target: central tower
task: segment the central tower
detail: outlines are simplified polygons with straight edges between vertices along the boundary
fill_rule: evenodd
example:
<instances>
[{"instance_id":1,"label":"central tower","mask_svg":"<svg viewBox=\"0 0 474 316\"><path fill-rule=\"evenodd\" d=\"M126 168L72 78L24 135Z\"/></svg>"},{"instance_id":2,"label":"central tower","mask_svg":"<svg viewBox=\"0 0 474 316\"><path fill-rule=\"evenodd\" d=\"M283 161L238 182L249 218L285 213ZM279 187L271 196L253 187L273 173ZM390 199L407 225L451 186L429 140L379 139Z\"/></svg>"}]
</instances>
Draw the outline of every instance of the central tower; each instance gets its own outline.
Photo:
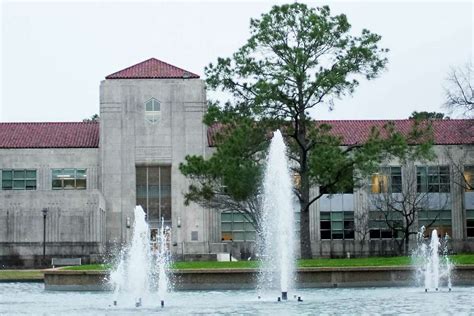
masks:
<instances>
[{"instance_id":1,"label":"central tower","mask_svg":"<svg viewBox=\"0 0 474 316\"><path fill-rule=\"evenodd\" d=\"M198 75L153 58L107 76L101 83L100 92L100 159L102 174L100 185L106 201L106 234L109 247L125 242L129 239L134 207L140 204L146 212L148 221L152 230L158 228L160 218L164 217L166 225L172 227L172 242L175 246L173 250L185 252L184 245L188 242L205 242L208 230L207 211L195 205L184 206L183 193L187 188L186 180L179 170L179 164L184 161L186 155L205 155L207 146L206 127L202 122L206 107L205 85Z\"/></svg>"}]
</instances>

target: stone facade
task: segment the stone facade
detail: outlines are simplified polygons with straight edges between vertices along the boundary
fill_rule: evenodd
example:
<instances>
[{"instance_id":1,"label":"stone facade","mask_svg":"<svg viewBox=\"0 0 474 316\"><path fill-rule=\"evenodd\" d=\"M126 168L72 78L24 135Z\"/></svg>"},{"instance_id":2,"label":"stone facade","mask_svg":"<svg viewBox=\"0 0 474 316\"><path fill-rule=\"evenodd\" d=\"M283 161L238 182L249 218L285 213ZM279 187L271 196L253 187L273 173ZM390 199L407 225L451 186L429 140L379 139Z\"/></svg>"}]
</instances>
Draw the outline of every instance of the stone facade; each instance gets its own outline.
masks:
<instances>
[{"instance_id":1,"label":"stone facade","mask_svg":"<svg viewBox=\"0 0 474 316\"><path fill-rule=\"evenodd\" d=\"M101 104L100 163L102 167L101 187L105 197L107 208L107 239L109 243L125 242L130 234L130 230L126 224L133 216L133 210L136 203L136 166L171 166L171 175L172 243L177 253L208 253L209 232L214 214L196 205L184 206L183 192L187 189L188 182L178 169L186 155L207 155L207 137L205 125L201 122L207 108L204 81L199 79L134 79L111 79L101 82ZM160 116L157 122L148 122L145 111L145 103L152 98L160 102Z\"/></svg>"},{"instance_id":2,"label":"stone facade","mask_svg":"<svg viewBox=\"0 0 474 316\"><path fill-rule=\"evenodd\" d=\"M105 200L98 186L100 173L98 149L94 148L82 149L0 149L0 169L36 169L37 177L36 190L0 190L0 261L2 265L32 265L41 263L43 252L43 209L47 207L48 211L46 217L46 254L48 258L52 256L85 256L93 260L105 251L105 236L103 227L106 219L105 208ZM86 168L88 173L87 186L86 190L52 190L52 168Z\"/></svg>"}]
</instances>

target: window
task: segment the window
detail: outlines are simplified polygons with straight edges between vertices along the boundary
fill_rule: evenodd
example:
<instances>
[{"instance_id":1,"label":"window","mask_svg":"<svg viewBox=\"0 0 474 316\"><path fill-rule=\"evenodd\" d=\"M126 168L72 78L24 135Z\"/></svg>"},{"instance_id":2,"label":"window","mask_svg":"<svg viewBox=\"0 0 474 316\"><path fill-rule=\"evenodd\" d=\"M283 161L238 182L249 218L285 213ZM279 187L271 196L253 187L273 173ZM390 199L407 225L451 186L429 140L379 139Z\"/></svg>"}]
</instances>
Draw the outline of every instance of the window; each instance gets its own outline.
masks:
<instances>
[{"instance_id":1,"label":"window","mask_svg":"<svg viewBox=\"0 0 474 316\"><path fill-rule=\"evenodd\" d=\"M171 181L171 166L136 166L136 205L141 205L147 214L147 221L152 226L161 227L161 220L164 219L164 224L171 227L172 201L171 196L172 192Z\"/></svg>"},{"instance_id":2,"label":"window","mask_svg":"<svg viewBox=\"0 0 474 316\"><path fill-rule=\"evenodd\" d=\"M394 193L398 193L402 192L402 180L401 167L381 167L379 173L372 174L371 181L371 193L388 193L386 192Z\"/></svg>"},{"instance_id":3,"label":"window","mask_svg":"<svg viewBox=\"0 0 474 316\"><path fill-rule=\"evenodd\" d=\"M399 214L393 213L392 216L394 218L387 218L382 211L369 211L369 233L370 239L390 239L398 237L398 230L393 230L387 225L387 221L390 221L391 226L396 227L402 227L403 222L401 217Z\"/></svg>"},{"instance_id":4,"label":"window","mask_svg":"<svg viewBox=\"0 0 474 316\"><path fill-rule=\"evenodd\" d=\"M465 166L464 169L465 190L467 192L474 192L474 166Z\"/></svg>"},{"instance_id":5,"label":"window","mask_svg":"<svg viewBox=\"0 0 474 316\"><path fill-rule=\"evenodd\" d=\"M450 181L449 166L431 166L427 167L423 166L421 167L417 167L417 192L450 193Z\"/></svg>"},{"instance_id":6,"label":"window","mask_svg":"<svg viewBox=\"0 0 474 316\"><path fill-rule=\"evenodd\" d=\"M451 220L451 210L423 210L418 213L418 227L424 226L427 228L425 234L429 236L432 230L436 229L439 235L443 237L446 233L451 236L452 228L451 230L452 225Z\"/></svg>"},{"instance_id":7,"label":"window","mask_svg":"<svg viewBox=\"0 0 474 316\"><path fill-rule=\"evenodd\" d=\"M321 239L323 240L334 239L332 240L343 239L354 239L354 212L320 212L320 229Z\"/></svg>"},{"instance_id":8,"label":"window","mask_svg":"<svg viewBox=\"0 0 474 316\"><path fill-rule=\"evenodd\" d=\"M160 120L161 112L161 105L159 101L153 98L152 98L145 103L145 114L146 120L150 122L151 123L155 123L159 121Z\"/></svg>"},{"instance_id":9,"label":"window","mask_svg":"<svg viewBox=\"0 0 474 316\"><path fill-rule=\"evenodd\" d=\"M26 169L15 169L11 170L2 170L2 190L36 190L37 184L36 178L37 178L36 170Z\"/></svg>"},{"instance_id":10,"label":"window","mask_svg":"<svg viewBox=\"0 0 474 316\"><path fill-rule=\"evenodd\" d=\"M466 221L467 233L467 237L474 237L474 209L470 210L466 210Z\"/></svg>"},{"instance_id":11,"label":"window","mask_svg":"<svg viewBox=\"0 0 474 316\"><path fill-rule=\"evenodd\" d=\"M256 241L256 234L255 229L251 223L244 217L244 215L238 212L221 212L221 236L222 241Z\"/></svg>"},{"instance_id":12,"label":"window","mask_svg":"<svg viewBox=\"0 0 474 316\"><path fill-rule=\"evenodd\" d=\"M87 183L86 185L87 180L86 169L75 169L70 168L66 169L52 169L52 190L69 189L86 189Z\"/></svg>"}]
</instances>

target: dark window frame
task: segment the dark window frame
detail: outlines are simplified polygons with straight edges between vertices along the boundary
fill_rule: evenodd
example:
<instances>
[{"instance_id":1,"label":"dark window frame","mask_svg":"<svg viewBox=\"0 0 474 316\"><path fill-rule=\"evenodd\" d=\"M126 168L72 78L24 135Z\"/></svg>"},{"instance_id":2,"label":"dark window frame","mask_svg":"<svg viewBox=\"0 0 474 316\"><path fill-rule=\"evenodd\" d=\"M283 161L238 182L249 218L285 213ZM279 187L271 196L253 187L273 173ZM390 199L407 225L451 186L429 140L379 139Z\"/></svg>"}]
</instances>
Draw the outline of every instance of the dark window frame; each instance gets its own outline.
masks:
<instances>
[{"instance_id":1,"label":"dark window frame","mask_svg":"<svg viewBox=\"0 0 474 316\"><path fill-rule=\"evenodd\" d=\"M145 102L145 117L147 121L153 124L159 122L161 118L161 102L154 98L152 98Z\"/></svg>"},{"instance_id":2,"label":"dark window frame","mask_svg":"<svg viewBox=\"0 0 474 316\"><path fill-rule=\"evenodd\" d=\"M221 241L226 242L239 242L256 241L256 231L251 222L245 218L245 216L239 212L235 211L221 211ZM230 225L230 229L224 229L225 225ZM235 239L236 233L238 237L242 233L243 239L239 237ZM236 221L235 217L240 217Z\"/></svg>"},{"instance_id":3,"label":"dark window frame","mask_svg":"<svg viewBox=\"0 0 474 316\"><path fill-rule=\"evenodd\" d=\"M387 221L381 211L369 211L369 240L383 240L398 239L398 232L396 229L392 229L387 225ZM393 221L399 221L404 220L395 218L394 217Z\"/></svg>"},{"instance_id":4,"label":"dark window frame","mask_svg":"<svg viewBox=\"0 0 474 316\"><path fill-rule=\"evenodd\" d=\"M37 190L37 169L31 169L2 169L1 176L2 174L2 190L8 191L13 190ZM8 173L10 173L10 177L6 178ZM19 186L17 185L21 183L24 185ZM31 173L34 173L34 176L31 176ZM27 174L30 173L30 176ZM20 175L23 174L23 176Z\"/></svg>"},{"instance_id":5,"label":"dark window frame","mask_svg":"<svg viewBox=\"0 0 474 316\"><path fill-rule=\"evenodd\" d=\"M474 165L465 165L464 168L463 176L465 183L465 192L474 192Z\"/></svg>"},{"instance_id":6,"label":"dark window frame","mask_svg":"<svg viewBox=\"0 0 474 316\"><path fill-rule=\"evenodd\" d=\"M387 193L402 193L402 181L403 177L402 172L402 166L385 166L380 168L379 172L372 174L370 181L370 193L374 194ZM378 180L377 185L374 183Z\"/></svg>"},{"instance_id":7,"label":"dark window frame","mask_svg":"<svg viewBox=\"0 0 474 316\"><path fill-rule=\"evenodd\" d=\"M86 190L88 186L87 175L87 168L52 168L51 171L52 178L51 179L51 186L52 190Z\"/></svg>"},{"instance_id":8,"label":"dark window frame","mask_svg":"<svg viewBox=\"0 0 474 316\"><path fill-rule=\"evenodd\" d=\"M474 209L467 209L466 212L466 237L469 238L474 238Z\"/></svg>"},{"instance_id":9,"label":"dark window frame","mask_svg":"<svg viewBox=\"0 0 474 316\"><path fill-rule=\"evenodd\" d=\"M355 228L354 211L332 211L328 212L320 212L320 240L354 240L355 234ZM341 225L334 229L334 223L338 223ZM342 216L336 219L336 214L342 214Z\"/></svg>"},{"instance_id":10,"label":"dark window frame","mask_svg":"<svg viewBox=\"0 0 474 316\"><path fill-rule=\"evenodd\" d=\"M416 166L417 182L417 193L450 193L451 189L450 188L451 183L450 174L450 170L449 166L445 165L438 165L434 166Z\"/></svg>"}]
</instances>

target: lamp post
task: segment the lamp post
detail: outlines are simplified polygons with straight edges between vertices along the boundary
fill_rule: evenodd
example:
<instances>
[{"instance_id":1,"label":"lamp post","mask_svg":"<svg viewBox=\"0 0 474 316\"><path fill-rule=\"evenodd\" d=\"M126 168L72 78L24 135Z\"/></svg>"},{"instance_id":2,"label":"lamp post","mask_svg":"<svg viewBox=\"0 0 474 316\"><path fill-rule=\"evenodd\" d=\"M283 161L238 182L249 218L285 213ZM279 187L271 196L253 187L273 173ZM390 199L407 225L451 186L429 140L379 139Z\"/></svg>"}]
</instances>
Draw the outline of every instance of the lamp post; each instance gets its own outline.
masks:
<instances>
[{"instance_id":1,"label":"lamp post","mask_svg":"<svg viewBox=\"0 0 474 316\"><path fill-rule=\"evenodd\" d=\"M48 211L47 207L42 209L43 219L43 262L45 262L46 244L46 218Z\"/></svg>"}]
</instances>

